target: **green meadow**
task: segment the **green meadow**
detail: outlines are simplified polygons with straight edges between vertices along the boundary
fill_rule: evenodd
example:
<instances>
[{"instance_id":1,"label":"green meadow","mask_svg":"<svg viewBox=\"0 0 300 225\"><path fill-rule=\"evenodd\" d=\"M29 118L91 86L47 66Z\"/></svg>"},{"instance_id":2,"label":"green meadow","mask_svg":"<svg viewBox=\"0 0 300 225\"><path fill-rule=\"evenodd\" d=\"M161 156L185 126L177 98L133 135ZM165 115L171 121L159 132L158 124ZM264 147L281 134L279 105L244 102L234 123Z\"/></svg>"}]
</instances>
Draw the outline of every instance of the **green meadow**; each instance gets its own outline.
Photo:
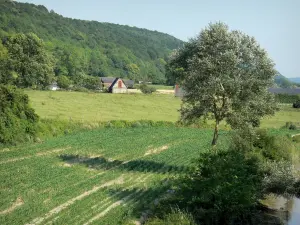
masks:
<instances>
[{"instance_id":1,"label":"green meadow","mask_svg":"<svg viewBox=\"0 0 300 225\"><path fill-rule=\"evenodd\" d=\"M172 94L154 94L150 95L138 94L116 94L94 93L71 92L55 91L42 91L26 90L25 93L29 95L31 104L41 118L68 120L72 120L86 122L117 120L127 120L131 121L136 120L143 120L166 121L176 122L179 118L179 112L181 101L179 98L175 98ZM262 120L262 127L269 128L279 128L284 126L286 122L300 122L300 109L293 109L291 105L281 105L280 110L275 116L267 117Z\"/></svg>"}]
</instances>

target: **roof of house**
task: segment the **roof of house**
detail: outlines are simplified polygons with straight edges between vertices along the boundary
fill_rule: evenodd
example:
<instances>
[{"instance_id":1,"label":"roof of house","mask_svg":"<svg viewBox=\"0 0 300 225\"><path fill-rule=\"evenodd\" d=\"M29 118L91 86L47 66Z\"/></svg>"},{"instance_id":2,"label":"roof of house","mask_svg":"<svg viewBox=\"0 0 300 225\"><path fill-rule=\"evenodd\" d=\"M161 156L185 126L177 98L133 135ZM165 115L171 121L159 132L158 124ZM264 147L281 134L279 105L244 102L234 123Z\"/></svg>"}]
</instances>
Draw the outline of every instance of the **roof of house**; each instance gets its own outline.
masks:
<instances>
[{"instance_id":1,"label":"roof of house","mask_svg":"<svg viewBox=\"0 0 300 225\"><path fill-rule=\"evenodd\" d=\"M106 83L112 83L118 78L112 77L100 77L101 81L101 82Z\"/></svg>"},{"instance_id":2,"label":"roof of house","mask_svg":"<svg viewBox=\"0 0 300 225\"><path fill-rule=\"evenodd\" d=\"M123 80L123 81L127 87L127 85L134 85L134 81L132 80Z\"/></svg>"},{"instance_id":3,"label":"roof of house","mask_svg":"<svg viewBox=\"0 0 300 225\"><path fill-rule=\"evenodd\" d=\"M271 93L278 94L284 94L295 95L300 94L300 88L269 88L269 90Z\"/></svg>"}]
</instances>

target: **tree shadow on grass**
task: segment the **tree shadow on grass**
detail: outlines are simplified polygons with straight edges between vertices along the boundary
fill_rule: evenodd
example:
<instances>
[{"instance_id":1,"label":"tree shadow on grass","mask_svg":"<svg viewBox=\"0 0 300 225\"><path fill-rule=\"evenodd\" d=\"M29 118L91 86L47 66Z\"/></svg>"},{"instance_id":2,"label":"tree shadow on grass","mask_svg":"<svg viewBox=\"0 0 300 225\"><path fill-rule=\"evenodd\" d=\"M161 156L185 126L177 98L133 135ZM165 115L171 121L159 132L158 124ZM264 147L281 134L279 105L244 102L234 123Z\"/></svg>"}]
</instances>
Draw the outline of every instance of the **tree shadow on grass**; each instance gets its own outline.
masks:
<instances>
[{"instance_id":1,"label":"tree shadow on grass","mask_svg":"<svg viewBox=\"0 0 300 225\"><path fill-rule=\"evenodd\" d=\"M168 185L163 185L159 186L145 188L138 188L136 187L127 189L117 188L113 188L108 190L109 195L116 201L122 201L123 210L121 211L123 215L121 216L122 220L120 224L123 224L124 220L129 219L136 218L139 222L144 223L148 216L149 216L153 213L151 209L159 204L160 199L168 195ZM118 224L120 223L115 223Z\"/></svg>"},{"instance_id":2,"label":"tree shadow on grass","mask_svg":"<svg viewBox=\"0 0 300 225\"><path fill-rule=\"evenodd\" d=\"M59 156L63 161L69 164L79 164L87 166L88 168L102 170L106 170L114 168L117 169L127 171L149 172L165 174L163 173L185 173L190 171L191 169L190 167L184 166L169 165L165 163L162 163L149 160L140 160L142 159L129 161L111 160L107 159L103 157L87 157L76 155L68 155L64 154Z\"/></svg>"}]
</instances>

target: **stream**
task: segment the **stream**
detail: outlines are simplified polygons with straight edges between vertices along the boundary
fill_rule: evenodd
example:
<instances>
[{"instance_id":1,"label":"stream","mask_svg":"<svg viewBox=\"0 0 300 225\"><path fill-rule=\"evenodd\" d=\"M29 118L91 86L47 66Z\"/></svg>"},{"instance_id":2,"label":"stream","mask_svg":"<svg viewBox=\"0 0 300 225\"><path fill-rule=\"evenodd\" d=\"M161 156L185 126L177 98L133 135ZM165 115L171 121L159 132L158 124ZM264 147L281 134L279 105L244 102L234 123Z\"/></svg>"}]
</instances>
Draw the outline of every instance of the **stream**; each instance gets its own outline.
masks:
<instances>
[{"instance_id":1,"label":"stream","mask_svg":"<svg viewBox=\"0 0 300 225\"><path fill-rule=\"evenodd\" d=\"M299 225L300 223L300 199L295 197L289 199L282 197L278 197L270 196L263 202L271 209L277 210L276 211L275 215L281 219L286 225Z\"/></svg>"}]
</instances>

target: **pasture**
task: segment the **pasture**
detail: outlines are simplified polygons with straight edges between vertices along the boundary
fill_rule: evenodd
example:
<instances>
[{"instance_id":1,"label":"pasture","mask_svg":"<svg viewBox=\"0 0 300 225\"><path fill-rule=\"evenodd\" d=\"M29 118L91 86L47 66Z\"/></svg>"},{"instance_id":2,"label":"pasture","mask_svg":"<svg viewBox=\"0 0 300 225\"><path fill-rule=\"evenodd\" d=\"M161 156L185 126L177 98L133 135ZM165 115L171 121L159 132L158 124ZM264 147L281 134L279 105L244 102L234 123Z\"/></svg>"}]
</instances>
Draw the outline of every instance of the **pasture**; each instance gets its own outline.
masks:
<instances>
[{"instance_id":1,"label":"pasture","mask_svg":"<svg viewBox=\"0 0 300 225\"><path fill-rule=\"evenodd\" d=\"M168 179L189 171L192 165L191 160L196 158L200 152L207 151L210 147L211 131L192 128L134 128L112 129L101 129L82 132L53 139L41 144L29 144L18 147L0 150L0 175L1 179L0 188L0 224L122 224L131 224L140 219L141 215L161 198L168 193L169 185ZM220 145L226 146L227 133L221 132Z\"/></svg>"},{"instance_id":2,"label":"pasture","mask_svg":"<svg viewBox=\"0 0 300 225\"><path fill-rule=\"evenodd\" d=\"M97 121L120 120L139 120L143 119L147 120L164 121L169 121L176 122L179 118L178 110L180 107L180 99L176 98L172 95L160 94L147 95L141 94L117 94L95 93L70 92L54 91L40 91L26 90L25 93L29 95L31 105L42 118L59 119L68 120L87 121L92 122Z\"/></svg>"},{"instance_id":3,"label":"pasture","mask_svg":"<svg viewBox=\"0 0 300 225\"><path fill-rule=\"evenodd\" d=\"M178 109L180 109L181 100L170 94L154 94L150 95L138 94L115 94L93 93L50 91L42 91L26 90L25 93L29 95L31 104L41 118L57 119L62 120L71 120L86 122L93 122L115 120L127 120L131 121L136 120L142 120L167 121L176 122L179 118L179 114ZM289 121L294 122L300 122L300 109L294 109L289 105L280 105L281 110L271 117L267 117L262 120L262 127L269 128L279 128L285 125L285 123Z\"/></svg>"}]
</instances>

